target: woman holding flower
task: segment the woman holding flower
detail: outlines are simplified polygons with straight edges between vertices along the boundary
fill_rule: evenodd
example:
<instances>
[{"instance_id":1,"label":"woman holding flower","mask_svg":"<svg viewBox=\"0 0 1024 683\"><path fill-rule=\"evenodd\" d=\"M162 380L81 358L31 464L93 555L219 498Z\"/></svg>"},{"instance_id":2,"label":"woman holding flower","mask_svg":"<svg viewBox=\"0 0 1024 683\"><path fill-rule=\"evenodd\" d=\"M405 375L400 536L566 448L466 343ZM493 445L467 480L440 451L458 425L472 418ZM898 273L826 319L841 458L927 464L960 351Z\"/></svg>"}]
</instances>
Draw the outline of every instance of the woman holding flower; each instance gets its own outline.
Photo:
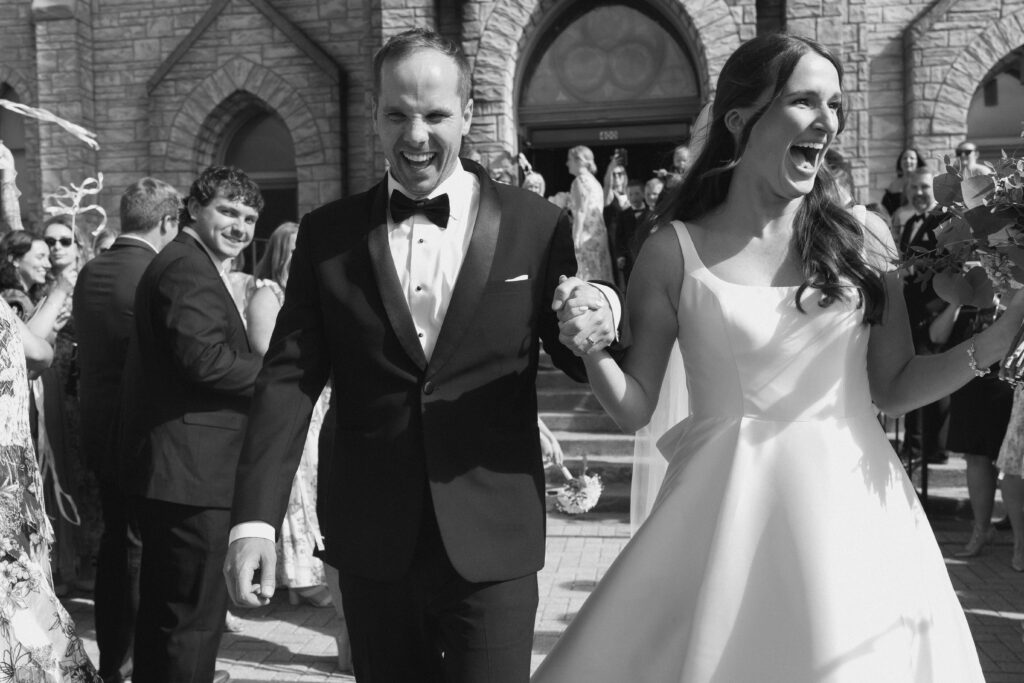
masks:
<instances>
[{"instance_id":1,"label":"woman holding flower","mask_svg":"<svg viewBox=\"0 0 1024 683\"><path fill-rule=\"evenodd\" d=\"M571 315L592 301L571 298L562 314L561 340L583 357L594 393L622 429L632 432L650 421L673 347L680 343L689 391L689 414L658 440L669 467L651 514L616 560L536 674L535 683L650 681L794 683L982 683L983 675L968 625L918 498L877 419L875 406L895 415L951 393L1004 354L1024 316L1024 296L1017 297L997 322L947 352L917 357L913 347L891 236L883 221L860 207L848 210L838 205L824 162L827 149L844 127L842 68L836 57L817 42L785 34L764 34L744 44L725 62L708 119L706 141L682 184L660 205L662 225L645 243L627 293L633 341L621 365L577 330Z\"/></svg>"}]
</instances>

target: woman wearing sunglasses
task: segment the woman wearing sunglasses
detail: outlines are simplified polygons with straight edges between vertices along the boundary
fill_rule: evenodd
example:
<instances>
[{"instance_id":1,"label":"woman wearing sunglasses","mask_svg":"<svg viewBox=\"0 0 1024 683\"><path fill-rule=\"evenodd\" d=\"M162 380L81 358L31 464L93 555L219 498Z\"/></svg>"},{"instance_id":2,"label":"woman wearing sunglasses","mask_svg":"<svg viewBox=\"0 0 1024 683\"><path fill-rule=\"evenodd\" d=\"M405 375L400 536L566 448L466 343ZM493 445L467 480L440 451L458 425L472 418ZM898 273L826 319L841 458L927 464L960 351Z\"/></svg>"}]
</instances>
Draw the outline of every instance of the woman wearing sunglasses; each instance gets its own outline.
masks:
<instances>
[{"instance_id":1,"label":"woman wearing sunglasses","mask_svg":"<svg viewBox=\"0 0 1024 683\"><path fill-rule=\"evenodd\" d=\"M77 393L78 378L77 341L71 299L68 295L57 321L53 364L42 376L46 406L45 427L54 462L54 496L68 496L64 506L54 512L60 512L55 531L57 540L54 559L55 574L59 573L61 582L70 588L72 584L84 590L91 590L94 577L94 560L99 544L100 521L98 485L79 452L78 437L80 417ZM51 294L60 290L73 291L79 270L84 262L84 253L68 216L60 215L50 219L43 229L43 238L49 249L50 270L47 289Z\"/></svg>"}]
</instances>

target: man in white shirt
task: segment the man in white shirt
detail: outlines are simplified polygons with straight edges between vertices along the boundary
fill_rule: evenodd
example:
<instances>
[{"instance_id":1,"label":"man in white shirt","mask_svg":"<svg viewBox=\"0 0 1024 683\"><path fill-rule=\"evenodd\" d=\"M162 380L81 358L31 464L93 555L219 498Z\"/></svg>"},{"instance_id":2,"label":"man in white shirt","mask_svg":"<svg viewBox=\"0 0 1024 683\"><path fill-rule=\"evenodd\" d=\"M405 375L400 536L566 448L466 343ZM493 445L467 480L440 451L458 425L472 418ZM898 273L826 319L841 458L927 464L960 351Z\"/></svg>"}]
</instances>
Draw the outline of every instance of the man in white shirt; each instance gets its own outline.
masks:
<instances>
[{"instance_id":1,"label":"man in white shirt","mask_svg":"<svg viewBox=\"0 0 1024 683\"><path fill-rule=\"evenodd\" d=\"M577 272L570 225L564 212L535 194L493 181L481 166L458 158L462 137L469 132L473 109L467 60L455 43L429 31L415 30L393 37L375 57L373 120L391 172L370 191L323 206L304 217L295 249L286 297L259 380L236 485L232 535L224 574L236 603L263 605L274 593L274 532L282 519L314 402L330 374L334 380L337 422L333 446L319 459L330 497L319 501L326 562L338 567L356 677L362 682L524 683L528 678L538 592L536 574L543 564L545 514L535 384L540 338L556 366L582 382L583 364L560 342L556 311L570 296L587 304L570 329L596 349L615 341L619 301L615 291L564 278Z\"/></svg>"}]
</instances>

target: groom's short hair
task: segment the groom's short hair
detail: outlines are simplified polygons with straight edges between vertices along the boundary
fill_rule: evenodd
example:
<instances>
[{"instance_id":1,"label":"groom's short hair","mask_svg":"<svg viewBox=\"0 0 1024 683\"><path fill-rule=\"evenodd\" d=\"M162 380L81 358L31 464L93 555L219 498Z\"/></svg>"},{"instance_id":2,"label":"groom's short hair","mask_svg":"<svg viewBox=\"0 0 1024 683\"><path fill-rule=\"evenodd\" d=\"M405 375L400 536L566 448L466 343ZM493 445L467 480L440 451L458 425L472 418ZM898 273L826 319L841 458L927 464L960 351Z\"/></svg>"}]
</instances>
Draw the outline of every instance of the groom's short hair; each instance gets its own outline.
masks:
<instances>
[{"instance_id":1,"label":"groom's short hair","mask_svg":"<svg viewBox=\"0 0 1024 683\"><path fill-rule=\"evenodd\" d=\"M464 104L470 98L471 88L471 73L468 59L458 43L430 30L422 28L415 28L392 37L376 52L373 62L373 96L375 101L379 95L383 66L386 61L404 58L418 50L425 49L434 50L453 59L459 71L459 94Z\"/></svg>"}]
</instances>

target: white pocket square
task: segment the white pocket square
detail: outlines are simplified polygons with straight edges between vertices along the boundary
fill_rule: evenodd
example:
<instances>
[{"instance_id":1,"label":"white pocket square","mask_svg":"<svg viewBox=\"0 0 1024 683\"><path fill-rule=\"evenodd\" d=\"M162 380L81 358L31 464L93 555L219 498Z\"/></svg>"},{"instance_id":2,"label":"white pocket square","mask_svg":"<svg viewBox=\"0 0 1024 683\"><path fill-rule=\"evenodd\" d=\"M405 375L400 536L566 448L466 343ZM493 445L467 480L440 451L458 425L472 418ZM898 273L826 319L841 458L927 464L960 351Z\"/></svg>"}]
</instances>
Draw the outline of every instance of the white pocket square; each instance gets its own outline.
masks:
<instances>
[{"instance_id":1,"label":"white pocket square","mask_svg":"<svg viewBox=\"0 0 1024 683\"><path fill-rule=\"evenodd\" d=\"M523 274L518 276L511 278L505 280L505 282L515 282L524 281L528 280L528 274Z\"/></svg>"}]
</instances>

